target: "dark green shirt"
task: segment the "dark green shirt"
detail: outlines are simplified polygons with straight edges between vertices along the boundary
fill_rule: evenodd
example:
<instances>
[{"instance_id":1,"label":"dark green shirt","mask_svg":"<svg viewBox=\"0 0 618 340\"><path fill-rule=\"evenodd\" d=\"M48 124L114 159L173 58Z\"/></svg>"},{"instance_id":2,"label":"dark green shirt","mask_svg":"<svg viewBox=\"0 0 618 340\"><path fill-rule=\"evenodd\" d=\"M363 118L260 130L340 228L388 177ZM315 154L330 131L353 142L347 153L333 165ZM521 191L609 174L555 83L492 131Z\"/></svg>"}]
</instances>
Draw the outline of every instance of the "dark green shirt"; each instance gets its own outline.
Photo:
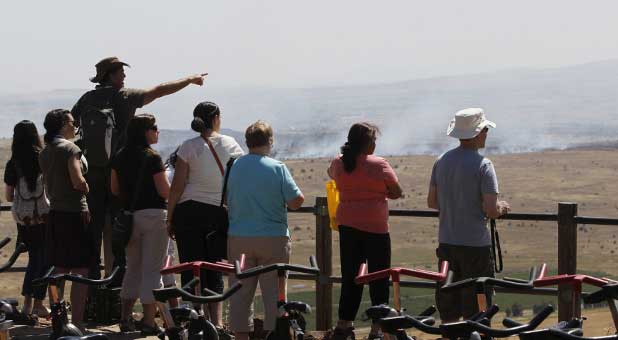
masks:
<instances>
[{"instance_id":1,"label":"dark green shirt","mask_svg":"<svg viewBox=\"0 0 618 340\"><path fill-rule=\"evenodd\" d=\"M59 138L46 145L39 155L39 163L43 174L49 200L50 200L50 209L55 211L76 212L88 210L86 195L74 189L69 175L68 164L70 158L77 157L81 159L81 164L82 174L86 174L88 166L86 160L82 155L81 151L77 145L65 139Z\"/></svg>"},{"instance_id":2,"label":"dark green shirt","mask_svg":"<svg viewBox=\"0 0 618 340\"><path fill-rule=\"evenodd\" d=\"M79 125L81 115L89 104L93 102L98 103L100 98L109 99L113 106L117 129L120 133L119 140L117 144L117 149L120 149L125 144L126 128L130 119L135 116L136 110L144 105L144 95L147 91L140 89L133 89L123 88L118 90L110 86L97 85L94 91L89 91L82 96L74 106L71 111L77 125Z\"/></svg>"}]
</instances>

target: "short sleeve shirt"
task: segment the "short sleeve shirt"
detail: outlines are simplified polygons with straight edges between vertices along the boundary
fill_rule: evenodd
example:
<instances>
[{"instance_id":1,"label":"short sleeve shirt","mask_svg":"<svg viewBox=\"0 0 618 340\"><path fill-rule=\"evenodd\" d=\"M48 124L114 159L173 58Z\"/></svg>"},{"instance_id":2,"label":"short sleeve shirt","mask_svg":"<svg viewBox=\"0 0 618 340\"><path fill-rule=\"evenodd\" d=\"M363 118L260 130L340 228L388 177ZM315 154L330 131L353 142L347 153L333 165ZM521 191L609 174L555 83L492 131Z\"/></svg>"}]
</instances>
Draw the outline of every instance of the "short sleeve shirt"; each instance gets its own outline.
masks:
<instances>
[{"instance_id":1,"label":"short sleeve shirt","mask_svg":"<svg viewBox=\"0 0 618 340\"><path fill-rule=\"evenodd\" d=\"M137 190L137 199L134 210L151 209L167 209L166 200L159 195L155 185L153 176L157 174L165 171L165 169L160 155L150 148L131 148L125 147L118 152L112 160L112 168L117 172L121 195L120 196L123 208L130 210L133 198ZM141 172L142 178L138 188L138 177Z\"/></svg>"},{"instance_id":2,"label":"short sleeve shirt","mask_svg":"<svg viewBox=\"0 0 618 340\"><path fill-rule=\"evenodd\" d=\"M98 85L93 91L90 91L83 95L74 106L71 112L78 123L82 114L91 100L92 96L101 96L110 99L114 103L113 105L117 128L120 133L120 139L118 143L119 148L123 146L125 142L126 128L130 119L135 116L136 110L144 105L144 96L147 91L140 89L132 89L124 88L117 90L110 86L102 86Z\"/></svg>"},{"instance_id":3,"label":"short sleeve shirt","mask_svg":"<svg viewBox=\"0 0 618 340\"><path fill-rule=\"evenodd\" d=\"M335 180L339 193L340 202L337 211L336 218L338 224L373 233L388 233L388 218L387 185L397 183L398 179L393 169L385 159L372 155L360 155L357 159L355 169L349 173L345 171L343 162L339 156L330 163L329 174Z\"/></svg>"},{"instance_id":4,"label":"short sleeve shirt","mask_svg":"<svg viewBox=\"0 0 618 340\"><path fill-rule=\"evenodd\" d=\"M286 202L298 197L302 194L285 164L269 157L252 154L248 154L236 160L231 168L228 181L227 192L228 211L230 224L228 233L232 236L247 237L264 237L289 236L287 220L287 207Z\"/></svg>"},{"instance_id":5,"label":"short sleeve shirt","mask_svg":"<svg viewBox=\"0 0 618 340\"><path fill-rule=\"evenodd\" d=\"M431 177L431 185L437 187L437 191L439 210L439 242L446 244L478 247L491 245L490 233L487 227L487 219L482 208L482 194L499 194L498 181L492 162L474 150L457 147L440 156L433 166Z\"/></svg>"},{"instance_id":6,"label":"short sleeve shirt","mask_svg":"<svg viewBox=\"0 0 618 340\"><path fill-rule=\"evenodd\" d=\"M223 179L222 172L214 157L207 143L201 136L197 136L182 143L177 152L177 156L189 165L189 171L184 190L179 202L191 200L216 206L220 205ZM222 168L225 169L226 165L230 158L238 158L244 154L242 149L235 139L229 136L219 134L209 139L221 163Z\"/></svg>"},{"instance_id":7,"label":"short sleeve shirt","mask_svg":"<svg viewBox=\"0 0 618 340\"><path fill-rule=\"evenodd\" d=\"M69 175L68 166L69 159L75 157L80 158L82 175L86 173L88 167L87 162L79 147L65 139L59 138L46 145L39 155L39 163L43 174L49 200L50 200L50 210L69 212L78 212L88 210L86 195L74 189Z\"/></svg>"}]
</instances>

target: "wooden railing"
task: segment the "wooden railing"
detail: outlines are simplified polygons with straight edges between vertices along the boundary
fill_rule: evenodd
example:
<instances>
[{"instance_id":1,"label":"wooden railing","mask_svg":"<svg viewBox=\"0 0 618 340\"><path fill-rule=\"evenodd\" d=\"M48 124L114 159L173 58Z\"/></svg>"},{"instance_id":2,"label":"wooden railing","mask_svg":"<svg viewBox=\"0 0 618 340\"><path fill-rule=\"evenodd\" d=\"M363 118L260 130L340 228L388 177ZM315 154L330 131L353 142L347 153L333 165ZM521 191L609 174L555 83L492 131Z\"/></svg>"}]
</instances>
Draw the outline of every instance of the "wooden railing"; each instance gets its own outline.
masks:
<instances>
[{"instance_id":1,"label":"wooden railing","mask_svg":"<svg viewBox=\"0 0 618 340\"><path fill-rule=\"evenodd\" d=\"M298 213L313 213L316 218L316 258L322 273L316 282L316 329L321 330L326 330L332 327L333 283L341 283L341 277L332 276L332 234L329 225L329 218L326 197L317 197L314 207L304 207L293 212ZM550 221L557 222L558 236L558 274L575 274L577 270L577 224L618 226L618 218L590 217L577 215L578 203L560 202L558 206L558 213L511 213L502 217L501 220L535 221ZM553 295L558 297L558 315L560 320L567 320L573 317L581 316L580 304L572 301L573 297L570 286L559 286L558 289L546 288L536 288L525 294ZM389 210L389 216L437 218L439 212L426 210ZM423 281L402 281L401 285L407 287L435 289L435 283ZM293 279L313 279L302 275L291 275ZM495 289L499 292L512 293L522 293L503 289Z\"/></svg>"},{"instance_id":2,"label":"wooden railing","mask_svg":"<svg viewBox=\"0 0 618 340\"><path fill-rule=\"evenodd\" d=\"M341 283L341 277L333 276L332 255L332 234L329 224L329 218L326 197L317 197L314 207L303 207L290 213L310 213L315 215L316 227L316 247L315 254L321 274L316 281L316 329L321 330L330 329L332 325L333 283ZM560 202L558 206L558 213L511 213L500 218L504 220L533 221L552 221L557 222L558 232L558 274L575 274L577 270L577 228L579 224L596 225L618 226L618 218L613 218L578 216L578 203ZM581 316L580 304L572 301L573 297L570 286L559 286L558 289L546 288L536 288L525 294L551 295L558 296L559 320L565 320ZM438 218L438 212L424 210L389 210L390 216ZM402 281L400 286L409 287L435 289L435 283L424 281ZM306 280L315 280L315 278L300 274L289 276L293 279ZM10 205L0 205L0 211L10 211ZM521 293L497 288L497 292L516 293Z\"/></svg>"}]
</instances>

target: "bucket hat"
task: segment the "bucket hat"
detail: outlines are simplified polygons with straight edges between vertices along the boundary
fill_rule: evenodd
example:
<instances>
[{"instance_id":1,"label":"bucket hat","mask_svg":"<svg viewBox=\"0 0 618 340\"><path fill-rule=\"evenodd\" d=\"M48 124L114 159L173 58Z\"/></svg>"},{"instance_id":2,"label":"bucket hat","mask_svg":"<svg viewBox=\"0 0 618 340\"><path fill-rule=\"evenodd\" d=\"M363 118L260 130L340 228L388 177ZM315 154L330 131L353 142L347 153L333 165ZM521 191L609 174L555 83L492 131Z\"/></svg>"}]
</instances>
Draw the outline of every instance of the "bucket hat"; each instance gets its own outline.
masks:
<instances>
[{"instance_id":1,"label":"bucket hat","mask_svg":"<svg viewBox=\"0 0 618 340\"><path fill-rule=\"evenodd\" d=\"M486 119L483 108L469 108L467 109L461 110L455 113L455 117L451 121L447 129L447 136L459 139L471 139L475 137L486 127L496 128L496 124L493 122Z\"/></svg>"},{"instance_id":2,"label":"bucket hat","mask_svg":"<svg viewBox=\"0 0 618 340\"><path fill-rule=\"evenodd\" d=\"M89 80L94 83L100 83L107 73L119 65L130 67L130 65L126 63L121 61L116 57L109 57L105 58L100 61L95 65L96 71L96 75Z\"/></svg>"}]
</instances>

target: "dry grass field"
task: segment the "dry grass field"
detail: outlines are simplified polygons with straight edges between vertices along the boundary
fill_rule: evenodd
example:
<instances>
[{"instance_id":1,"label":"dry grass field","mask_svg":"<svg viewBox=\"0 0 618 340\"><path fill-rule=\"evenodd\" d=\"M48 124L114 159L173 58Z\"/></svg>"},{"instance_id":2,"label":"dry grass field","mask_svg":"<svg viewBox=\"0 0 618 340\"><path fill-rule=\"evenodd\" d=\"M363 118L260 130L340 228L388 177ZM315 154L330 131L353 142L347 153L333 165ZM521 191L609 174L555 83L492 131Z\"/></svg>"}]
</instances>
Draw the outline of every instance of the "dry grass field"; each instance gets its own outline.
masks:
<instances>
[{"instance_id":1,"label":"dry grass field","mask_svg":"<svg viewBox=\"0 0 618 340\"><path fill-rule=\"evenodd\" d=\"M618 150L594 150L590 149L501 155L490 156L494 162L499 179L502 198L510 202L513 212L556 212L558 201L579 202L579 215L618 217ZM552 271L557 268L557 224L553 222L533 222L499 221L505 267L504 275L525 273L530 266L546 261ZM436 268L435 249L437 245L437 220L433 218L398 218L390 219L393 244L393 266ZM618 274L618 226L603 226L581 225L578 234L578 270L616 278ZM431 167L435 156L406 156L402 157L387 157L400 179L405 195L403 199L389 202L391 209L426 209L426 198ZM286 161L295 179L306 196L306 205L313 205L315 196L325 196L327 159L300 159ZM313 214L289 214L289 224L293 241L293 263L306 263L309 255L315 253L315 220ZM609 326L609 314L604 310L587 311L589 335L605 335ZM0 291L2 296L18 296L23 273L6 273L0 275ZM15 226L9 213L2 213L0 217L0 236L16 236ZM339 273L338 246L337 233L333 233L333 263L335 275ZM0 166L4 166L8 152L7 140L0 142ZM12 244L0 252L0 262L4 261L13 248ZM305 283L291 284L292 290L306 290L311 288ZM27 259L24 254L18 261L18 266L23 266Z\"/></svg>"}]
</instances>

